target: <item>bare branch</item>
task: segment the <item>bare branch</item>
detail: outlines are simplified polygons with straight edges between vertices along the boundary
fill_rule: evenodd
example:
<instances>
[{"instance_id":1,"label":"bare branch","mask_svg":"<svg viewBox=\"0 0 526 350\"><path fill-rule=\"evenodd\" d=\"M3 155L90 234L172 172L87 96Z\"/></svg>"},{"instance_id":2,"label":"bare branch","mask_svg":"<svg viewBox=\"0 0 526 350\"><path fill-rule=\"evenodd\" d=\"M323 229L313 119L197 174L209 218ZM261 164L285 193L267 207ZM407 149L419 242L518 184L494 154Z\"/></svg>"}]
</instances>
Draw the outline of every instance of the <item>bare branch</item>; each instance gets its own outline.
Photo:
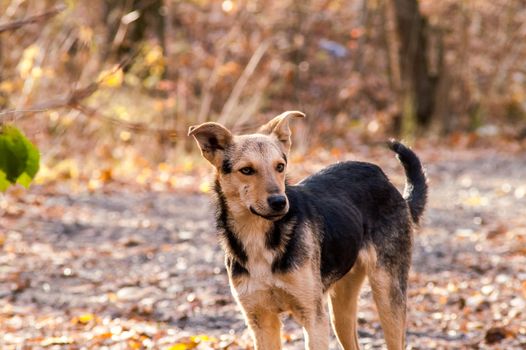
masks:
<instances>
[{"instance_id":1,"label":"bare branch","mask_svg":"<svg viewBox=\"0 0 526 350\"><path fill-rule=\"evenodd\" d=\"M102 76L96 81L82 88L73 89L67 96L49 100L24 109L15 109L0 111L0 124L2 124L7 116L12 115L19 115L28 116L50 110L64 108L75 108L75 106L95 93L98 89L103 81L110 75L129 64L137 54L136 51L129 56L125 58L113 69L106 74Z\"/></svg>"},{"instance_id":2,"label":"bare branch","mask_svg":"<svg viewBox=\"0 0 526 350\"><path fill-rule=\"evenodd\" d=\"M157 134L173 138L176 136L177 132L173 129L169 129L153 128L145 123L139 123L129 122L102 114L96 109L78 103L72 106L71 107L79 111L85 115L91 117L98 118L132 131L136 133L150 133Z\"/></svg>"},{"instance_id":3,"label":"bare branch","mask_svg":"<svg viewBox=\"0 0 526 350\"><path fill-rule=\"evenodd\" d=\"M77 110L87 116L97 118L125 128L136 133L152 133L167 136L165 137L174 138L176 134L176 130L170 129L153 128L145 123L136 123L128 122L112 117L104 115L95 109L82 104L82 101L94 94L99 88L100 82L94 82L85 87L73 90L68 96L48 101L23 110L12 110L0 111L0 124L2 124L4 118L8 115L13 115L22 114L26 116L55 109L65 108L69 108Z\"/></svg>"},{"instance_id":4,"label":"bare branch","mask_svg":"<svg viewBox=\"0 0 526 350\"><path fill-rule=\"evenodd\" d=\"M102 114L96 109L83 105L82 101L92 95L98 88L98 83L92 83L86 87L75 90L66 97L53 100L22 110L9 110L0 112L0 124L1 124L6 115L17 114L30 115L55 109L66 108L74 109L89 117L98 118L137 133L152 133L174 138L176 134L176 130L170 129L153 128L144 123L134 123L125 121L112 117L107 116Z\"/></svg>"},{"instance_id":5,"label":"bare branch","mask_svg":"<svg viewBox=\"0 0 526 350\"><path fill-rule=\"evenodd\" d=\"M218 45L219 49L215 63L209 79L205 83L202 101L199 110L197 118L197 122L201 123L205 122L208 116L212 102L213 98L212 90L216 84L219 79L219 71L225 60L229 42L234 36L234 34L240 30L238 26L234 26L224 38L220 41Z\"/></svg>"},{"instance_id":6,"label":"bare branch","mask_svg":"<svg viewBox=\"0 0 526 350\"><path fill-rule=\"evenodd\" d=\"M258 47L255 51L248 63L243 72L237 81L229 97L224 105L219 118L218 119L218 123L226 123L231 116L232 112L238 103L241 96L243 90L246 86L250 78L255 71L260 61L270 46L272 41L272 38L263 41Z\"/></svg>"},{"instance_id":7,"label":"bare branch","mask_svg":"<svg viewBox=\"0 0 526 350\"><path fill-rule=\"evenodd\" d=\"M43 13L31 16L24 19L0 24L0 34L4 32L11 31L15 30L25 25L42 22L51 18L55 16L66 9L66 6L63 5L47 11Z\"/></svg>"},{"instance_id":8,"label":"bare branch","mask_svg":"<svg viewBox=\"0 0 526 350\"><path fill-rule=\"evenodd\" d=\"M37 104L28 108L21 110L14 109L10 110L0 111L0 124L6 116L11 115L23 114L24 116L28 116L34 114L44 112L50 110L70 107L89 97L96 92L99 86L99 82L94 82L83 88L75 89L71 92L65 97L57 98L52 100Z\"/></svg>"}]
</instances>

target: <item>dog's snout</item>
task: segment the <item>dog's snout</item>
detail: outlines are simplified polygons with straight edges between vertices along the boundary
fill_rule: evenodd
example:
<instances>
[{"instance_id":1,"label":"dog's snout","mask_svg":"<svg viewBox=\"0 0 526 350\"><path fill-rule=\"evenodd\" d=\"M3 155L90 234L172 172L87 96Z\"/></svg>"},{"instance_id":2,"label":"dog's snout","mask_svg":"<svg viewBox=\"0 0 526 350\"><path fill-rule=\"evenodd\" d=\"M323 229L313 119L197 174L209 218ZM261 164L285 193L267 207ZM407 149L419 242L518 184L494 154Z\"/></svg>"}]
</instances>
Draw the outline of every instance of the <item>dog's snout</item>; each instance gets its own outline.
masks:
<instances>
[{"instance_id":1,"label":"dog's snout","mask_svg":"<svg viewBox=\"0 0 526 350\"><path fill-rule=\"evenodd\" d=\"M275 211L280 211L284 209L286 205L287 201L285 196L283 195L272 195L267 198L267 201L271 209Z\"/></svg>"}]
</instances>

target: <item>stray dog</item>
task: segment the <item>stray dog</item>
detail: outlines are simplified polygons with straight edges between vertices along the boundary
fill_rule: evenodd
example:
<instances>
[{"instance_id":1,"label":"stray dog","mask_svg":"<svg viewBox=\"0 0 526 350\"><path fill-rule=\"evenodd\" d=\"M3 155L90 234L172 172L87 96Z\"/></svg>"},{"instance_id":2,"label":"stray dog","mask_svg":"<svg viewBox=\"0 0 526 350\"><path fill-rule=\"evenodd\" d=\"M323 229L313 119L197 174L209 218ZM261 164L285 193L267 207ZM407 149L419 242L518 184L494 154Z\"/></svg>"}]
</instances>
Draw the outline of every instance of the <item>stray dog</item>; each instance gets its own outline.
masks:
<instances>
[{"instance_id":1,"label":"stray dog","mask_svg":"<svg viewBox=\"0 0 526 350\"><path fill-rule=\"evenodd\" d=\"M294 185L288 185L285 176L291 144L289 121L290 117L304 117L303 112L289 111L276 117L259 129L256 134L234 135L220 124L209 122L190 127L189 132L196 140L204 157L216 168L215 191L217 195L217 225L225 252L225 261L232 293L240 306L253 336L256 350L281 350L281 323L278 314L288 311L304 329L306 350L327 350L329 346L329 313L339 342L345 350L359 350L357 334L357 302L361 285L366 275L369 279L388 349L403 349L405 345L406 301L407 281L411 258L412 233L424 210L427 197L426 177L418 157L400 142L390 141L387 145L396 153L405 169L407 180L404 197L399 193L379 167L370 163L349 161L334 164ZM324 301L328 295L329 312Z\"/></svg>"}]
</instances>

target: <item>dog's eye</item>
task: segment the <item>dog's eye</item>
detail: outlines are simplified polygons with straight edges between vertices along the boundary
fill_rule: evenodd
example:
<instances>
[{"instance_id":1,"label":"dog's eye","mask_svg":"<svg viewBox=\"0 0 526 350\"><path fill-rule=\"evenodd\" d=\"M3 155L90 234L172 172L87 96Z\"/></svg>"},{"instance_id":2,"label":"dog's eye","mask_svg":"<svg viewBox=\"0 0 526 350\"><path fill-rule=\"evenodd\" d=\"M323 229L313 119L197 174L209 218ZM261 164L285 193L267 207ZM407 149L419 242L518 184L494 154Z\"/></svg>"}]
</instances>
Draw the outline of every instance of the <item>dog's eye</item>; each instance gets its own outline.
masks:
<instances>
[{"instance_id":1,"label":"dog's eye","mask_svg":"<svg viewBox=\"0 0 526 350\"><path fill-rule=\"evenodd\" d=\"M282 172L283 172L285 168L285 164L283 163L279 163L276 168L277 171L281 173Z\"/></svg>"},{"instance_id":2,"label":"dog's eye","mask_svg":"<svg viewBox=\"0 0 526 350\"><path fill-rule=\"evenodd\" d=\"M256 172L255 171L252 167L244 167L239 170L242 174L247 175L252 175Z\"/></svg>"}]
</instances>

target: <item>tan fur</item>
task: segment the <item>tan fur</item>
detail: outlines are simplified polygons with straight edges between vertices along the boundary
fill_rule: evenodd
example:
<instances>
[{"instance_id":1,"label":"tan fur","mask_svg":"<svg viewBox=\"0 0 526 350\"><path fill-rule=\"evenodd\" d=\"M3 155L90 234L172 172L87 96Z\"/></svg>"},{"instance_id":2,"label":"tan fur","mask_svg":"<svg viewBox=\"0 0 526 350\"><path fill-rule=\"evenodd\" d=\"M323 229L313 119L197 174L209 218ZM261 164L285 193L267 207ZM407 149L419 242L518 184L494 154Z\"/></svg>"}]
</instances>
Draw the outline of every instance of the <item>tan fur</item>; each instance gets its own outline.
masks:
<instances>
[{"instance_id":1,"label":"tan fur","mask_svg":"<svg viewBox=\"0 0 526 350\"><path fill-rule=\"evenodd\" d=\"M342 347L346 350L355 350L359 349L357 333L357 303L361 286L366 275L370 283L373 295L386 341L388 350L404 350L405 338L405 308L401 305L392 304L390 292L396 282L392 279L391 275L377 264L377 255L373 246L370 245L366 248L361 250L356 263L349 273L334 284L330 294L331 313L334 330Z\"/></svg>"},{"instance_id":2,"label":"tan fur","mask_svg":"<svg viewBox=\"0 0 526 350\"><path fill-rule=\"evenodd\" d=\"M259 129L260 134L261 133L273 135L281 144L283 151L287 153L290 151L291 143L291 133L288 122L291 116L301 117L305 117L304 113L297 111L286 111L273 119Z\"/></svg>"},{"instance_id":3,"label":"tan fur","mask_svg":"<svg viewBox=\"0 0 526 350\"><path fill-rule=\"evenodd\" d=\"M405 325L406 321L405 306L391 302L390 291L395 282L386 271L381 268L375 270L370 272L368 276L371 286L373 294L373 298L375 302L386 341L389 350L403 350L405 343Z\"/></svg>"},{"instance_id":4,"label":"tan fur","mask_svg":"<svg viewBox=\"0 0 526 350\"><path fill-rule=\"evenodd\" d=\"M359 254L359 261L364 265L373 294L373 298L375 302L386 341L389 350L400 350L404 349L405 343L405 326L406 318L404 305L396 305L391 302L390 290L395 287L397 283L388 272L377 264L377 254L373 246L369 246Z\"/></svg>"},{"instance_id":5,"label":"tan fur","mask_svg":"<svg viewBox=\"0 0 526 350\"><path fill-rule=\"evenodd\" d=\"M330 294L330 304L332 325L341 346L346 350L359 350L357 330L357 305L361 287L365 277L365 267L361 262L357 262L353 268L340 280L335 283Z\"/></svg>"},{"instance_id":6,"label":"tan fur","mask_svg":"<svg viewBox=\"0 0 526 350\"><path fill-rule=\"evenodd\" d=\"M249 312L244 312L246 319L251 331L255 344L255 350L277 350L281 349L281 322L279 318L279 314L268 310L262 305L262 306Z\"/></svg>"},{"instance_id":7,"label":"tan fur","mask_svg":"<svg viewBox=\"0 0 526 350\"><path fill-rule=\"evenodd\" d=\"M304 235L309 238L307 242L314 255L304 265L290 273L280 274L272 274L270 267L273 257L267 256L268 252L264 248L265 235L250 234L242 239L247 250L248 260L248 268L251 272L250 276L241 276L231 280L232 293L243 310L249 325L255 334L261 326L259 320L268 317L267 312L278 314L284 312L290 312L297 322L303 326L306 337L306 348L310 350L327 349L329 341L329 320L324 305L323 287L319 275L319 262L314 258L315 254L314 234L310 228ZM268 344L272 342L268 333L267 338L255 336L256 349L265 349ZM279 332L272 332L273 336L279 338Z\"/></svg>"}]
</instances>

